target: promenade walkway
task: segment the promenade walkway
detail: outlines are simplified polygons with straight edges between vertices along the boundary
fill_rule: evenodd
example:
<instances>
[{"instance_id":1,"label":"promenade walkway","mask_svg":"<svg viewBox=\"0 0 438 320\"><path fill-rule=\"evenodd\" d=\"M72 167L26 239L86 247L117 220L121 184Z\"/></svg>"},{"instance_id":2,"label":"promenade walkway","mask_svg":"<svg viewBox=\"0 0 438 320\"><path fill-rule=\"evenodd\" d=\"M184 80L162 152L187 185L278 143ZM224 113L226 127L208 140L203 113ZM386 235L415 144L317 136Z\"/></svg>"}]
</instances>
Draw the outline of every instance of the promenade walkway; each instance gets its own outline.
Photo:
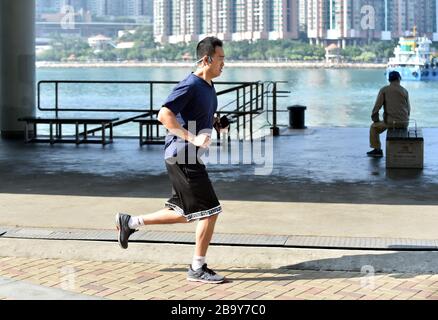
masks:
<instances>
[{"instance_id":1,"label":"promenade walkway","mask_svg":"<svg viewBox=\"0 0 438 320\"><path fill-rule=\"evenodd\" d=\"M250 268L240 268L231 266L219 265L216 269L227 277L228 282L220 285L210 285L185 281L187 265L147 264L143 263L113 262L56 259L21 258L0 258L0 299L80 299L84 300L97 299L124 300L128 299L143 300L163 299L168 300L273 300L304 300L311 299L346 300L418 300L423 299L438 300L438 275L424 274L377 274L371 277L356 272ZM4 287L1 280L5 277L17 281L14 286ZM22 290L16 291L19 283Z\"/></svg>"},{"instance_id":2,"label":"promenade walkway","mask_svg":"<svg viewBox=\"0 0 438 320\"><path fill-rule=\"evenodd\" d=\"M386 170L384 160L366 158L368 129L336 128L326 129L312 128L304 131L289 131L273 141L273 171L268 175L254 175L255 165L210 165L210 175L224 209L217 226L217 233L209 254L209 263L234 280L224 287L207 289L206 296L216 296L215 289L226 292L226 297L273 298L272 294L287 297L341 298L329 289L339 283L341 292L352 284L348 279L360 282L368 265L381 281L374 292L351 294L344 297L384 297L389 289L391 297L422 296L433 298L437 292L435 275L438 271L437 199L438 189L438 129L425 129L425 170ZM184 280L186 267L192 255L194 224L142 228L127 251L120 250L115 242L114 215L120 211L135 214L147 213L160 209L171 190L163 163L161 146L138 146L138 140L116 139L112 146L25 145L18 142L0 141L0 236L0 277L16 279L44 286L45 277L35 278L26 266L44 269L52 263L58 266L47 270L54 276L46 286L55 286L60 267L81 264L87 267L74 273L77 280L87 283L80 275L111 269L116 262L127 269L137 268L134 273L120 271L118 277L130 276L124 283L139 281L143 269L154 274L142 285L152 288L169 277L169 291L149 293L133 285L138 298L178 298L178 294L192 288ZM108 297L129 298L128 289L102 283L99 277L95 282L99 289L88 292L80 285L70 292L92 295L108 290ZM390 291L399 286L406 289L405 285L414 290ZM299 280L301 275L309 278L306 286ZM275 278L288 278L279 287ZM116 277L116 267L107 274Z\"/></svg>"}]
</instances>

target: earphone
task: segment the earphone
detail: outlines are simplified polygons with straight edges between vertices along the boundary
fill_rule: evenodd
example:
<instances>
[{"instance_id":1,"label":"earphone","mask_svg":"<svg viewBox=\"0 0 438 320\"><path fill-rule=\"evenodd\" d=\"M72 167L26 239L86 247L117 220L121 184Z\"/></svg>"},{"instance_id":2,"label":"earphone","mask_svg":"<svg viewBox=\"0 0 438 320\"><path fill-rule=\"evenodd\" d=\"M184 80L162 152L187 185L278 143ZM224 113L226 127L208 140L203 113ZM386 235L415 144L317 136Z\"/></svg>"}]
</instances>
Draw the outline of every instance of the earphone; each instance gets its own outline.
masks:
<instances>
[{"instance_id":1,"label":"earphone","mask_svg":"<svg viewBox=\"0 0 438 320\"><path fill-rule=\"evenodd\" d=\"M211 57L212 56L206 56L209 58L207 60L209 64L211 64L213 60ZM199 59L196 63L196 65L203 61L203 58Z\"/></svg>"}]
</instances>

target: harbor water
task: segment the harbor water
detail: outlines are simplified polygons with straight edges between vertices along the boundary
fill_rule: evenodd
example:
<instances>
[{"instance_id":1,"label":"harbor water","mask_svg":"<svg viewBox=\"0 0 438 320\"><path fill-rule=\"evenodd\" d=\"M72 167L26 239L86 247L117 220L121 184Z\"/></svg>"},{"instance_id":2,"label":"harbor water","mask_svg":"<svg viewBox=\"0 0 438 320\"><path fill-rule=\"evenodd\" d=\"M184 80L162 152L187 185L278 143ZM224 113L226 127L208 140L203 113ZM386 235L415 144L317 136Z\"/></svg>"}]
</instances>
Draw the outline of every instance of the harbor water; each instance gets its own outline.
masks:
<instances>
[{"instance_id":1,"label":"harbor water","mask_svg":"<svg viewBox=\"0 0 438 320\"><path fill-rule=\"evenodd\" d=\"M223 74L215 81L287 81L287 84L280 84L278 90L290 91L287 97L278 99L278 110L287 110L288 106L298 104L307 106L306 117L306 125L310 127L368 127L371 121L370 116L379 89L387 83L384 75L385 69L323 69L261 68L225 68ZM146 85L90 84L60 84L59 106L65 108L149 108L149 89ZM137 80L142 81L179 81L194 69L188 68L125 68L37 68L37 81L44 80L104 80L127 81ZM438 82L402 82L403 86L409 91L412 109L411 118L421 127L438 127ZM54 85L47 84L41 87L41 107L54 107ZM175 85L154 86L154 108L158 108ZM116 129L116 135L138 135L138 127L131 123ZM283 112L278 114L278 122L283 125L288 124L288 114ZM219 97L219 107L228 103L230 98ZM120 116L126 117L127 113ZM222 88L218 85L217 90Z\"/></svg>"}]
</instances>

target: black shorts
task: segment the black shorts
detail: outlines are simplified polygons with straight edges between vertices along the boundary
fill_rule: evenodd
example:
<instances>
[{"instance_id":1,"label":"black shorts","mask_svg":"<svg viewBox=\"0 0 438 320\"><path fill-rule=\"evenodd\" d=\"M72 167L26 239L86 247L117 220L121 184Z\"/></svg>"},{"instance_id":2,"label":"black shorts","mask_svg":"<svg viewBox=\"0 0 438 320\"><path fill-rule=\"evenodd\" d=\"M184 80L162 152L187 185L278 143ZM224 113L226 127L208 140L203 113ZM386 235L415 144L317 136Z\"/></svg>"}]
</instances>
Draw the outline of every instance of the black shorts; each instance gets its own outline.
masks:
<instances>
[{"instance_id":1,"label":"black shorts","mask_svg":"<svg viewBox=\"0 0 438 320\"><path fill-rule=\"evenodd\" d=\"M205 165L199 163L193 164L189 164L171 163L166 160L166 166L172 185L172 197L166 202L165 206L172 209L177 213L185 217L188 221L192 221L215 215L221 213L222 209L211 183L206 170Z\"/></svg>"}]
</instances>

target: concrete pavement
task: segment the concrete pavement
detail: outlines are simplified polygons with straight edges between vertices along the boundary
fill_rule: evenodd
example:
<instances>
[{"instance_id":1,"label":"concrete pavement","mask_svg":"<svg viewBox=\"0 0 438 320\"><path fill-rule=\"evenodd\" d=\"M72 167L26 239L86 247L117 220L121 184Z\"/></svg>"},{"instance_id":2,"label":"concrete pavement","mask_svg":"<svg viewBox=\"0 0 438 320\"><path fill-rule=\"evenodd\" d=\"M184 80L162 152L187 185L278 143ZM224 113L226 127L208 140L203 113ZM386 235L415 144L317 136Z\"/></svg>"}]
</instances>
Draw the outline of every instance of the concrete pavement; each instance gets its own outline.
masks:
<instances>
[{"instance_id":1,"label":"concrete pavement","mask_svg":"<svg viewBox=\"0 0 438 320\"><path fill-rule=\"evenodd\" d=\"M220 200L224 210L215 230L220 233L284 235L327 236L352 237L377 237L423 239L437 239L438 214L435 205L406 205L317 203L295 202L249 201ZM18 194L2 193L0 197L0 226L63 228L105 229L114 230L114 216L118 211L136 215L146 214L162 209L166 198L110 197ZM194 224L172 225L149 226L144 230L182 231L194 232Z\"/></svg>"},{"instance_id":2,"label":"concrete pavement","mask_svg":"<svg viewBox=\"0 0 438 320\"><path fill-rule=\"evenodd\" d=\"M438 220L436 213L438 186L438 129L425 129L425 170L385 170L384 161L364 157L367 150L367 129L336 128L328 129L313 128L308 130L287 132L273 143L273 171L265 176L254 175L255 165L210 165L210 175L224 209L216 228L217 233L240 237L261 236L312 236L316 238L332 237L376 239L385 238L401 246L406 242L436 241ZM142 214L161 209L170 192L170 185L164 170L161 146L138 147L137 140L117 139L111 146L32 145L0 140L0 233L9 227L27 228L36 227L54 231L64 229L88 229L93 232L114 230L114 213ZM357 250L351 247L340 250L317 248L283 248L213 245L209 253L209 263L223 272L238 269L246 280L235 284L244 288L257 279L265 272L272 283L266 292L259 288L240 292L225 291L222 297L279 298L307 298L326 297L317 294L326 290L328 298L369 297L411 298L415 296L431 299L436 296L435 276L438 260L437 253L421 245L414 250ZM137 298L180 298L191 290L184 281L185 267L193 253L193 246L149 243L131 243L129 251L121 251L115 242L77 241L7 238L0 236L0 258L11 262L16 273L3 270L0 276L26 281L24 273L38 285L60 270L49 270L38 279L18 265L39 259L41 269L55 259L60 267L83 261L105 268L119 262L146 271L152 265L162 284L168 280L160 270L168 268L179 270L169 278L168 291L160 291L160 296L139 289L132 291ZM368 294L341 289L341 295L331 295L331 287L318 287L320 277L329 278L337 272L345 272L343 280L360 275L359 271L368 266L375 272L385 272L381 291ZM284 291L276 291L275 280L285 272L283 267L309 274L309 287L297 287L300 282L291 281ZM133 298L128 291L136 289L127 284L117 287L98 283L99 290L89 291L93 295L102 291L111 298ZM194 232L195 224L145 227L144 231L181 232ZM415 280L404 286L402 282L385 287L394 272L400 272ZM143 284L152 288L159 285L151 278ZM71 292L87 294L88 289L80 286ZM390 291L398 286L408 289L418 284L414 290ZM212 288L212 295L206 294L201 298L218 297ZM92 268L82 272L100 273ZM309 294L291 293L301 289ZM242 269L254 268L250 273ZM421 283L423 277L431 281Z\"/></svg>"},{"instance_id":3,"label":"concrete pavement","mask_svg":"<svg viewBox=\"0 0 438 320\"><path fill-rule=\"evenodd\" d=\"M9 257L0 259L0 276L45 287L49 290L63 292L68 291L70 295L79 297L90 296L114 300L147 300L151 299L168 300L295 300L409 300L438 300L438 275L406 274L379 274L344 272L257 268L238 268L219 264L215 270L226 276L227 283L216 285L186 282L187 265L176 265L56 259L24 258ZM15 297L3 295L3 299ZM61 298L61 296L51 296L55 298ZM2 294L0 285L0 300Z\"/></svg>"}]
</instances>

